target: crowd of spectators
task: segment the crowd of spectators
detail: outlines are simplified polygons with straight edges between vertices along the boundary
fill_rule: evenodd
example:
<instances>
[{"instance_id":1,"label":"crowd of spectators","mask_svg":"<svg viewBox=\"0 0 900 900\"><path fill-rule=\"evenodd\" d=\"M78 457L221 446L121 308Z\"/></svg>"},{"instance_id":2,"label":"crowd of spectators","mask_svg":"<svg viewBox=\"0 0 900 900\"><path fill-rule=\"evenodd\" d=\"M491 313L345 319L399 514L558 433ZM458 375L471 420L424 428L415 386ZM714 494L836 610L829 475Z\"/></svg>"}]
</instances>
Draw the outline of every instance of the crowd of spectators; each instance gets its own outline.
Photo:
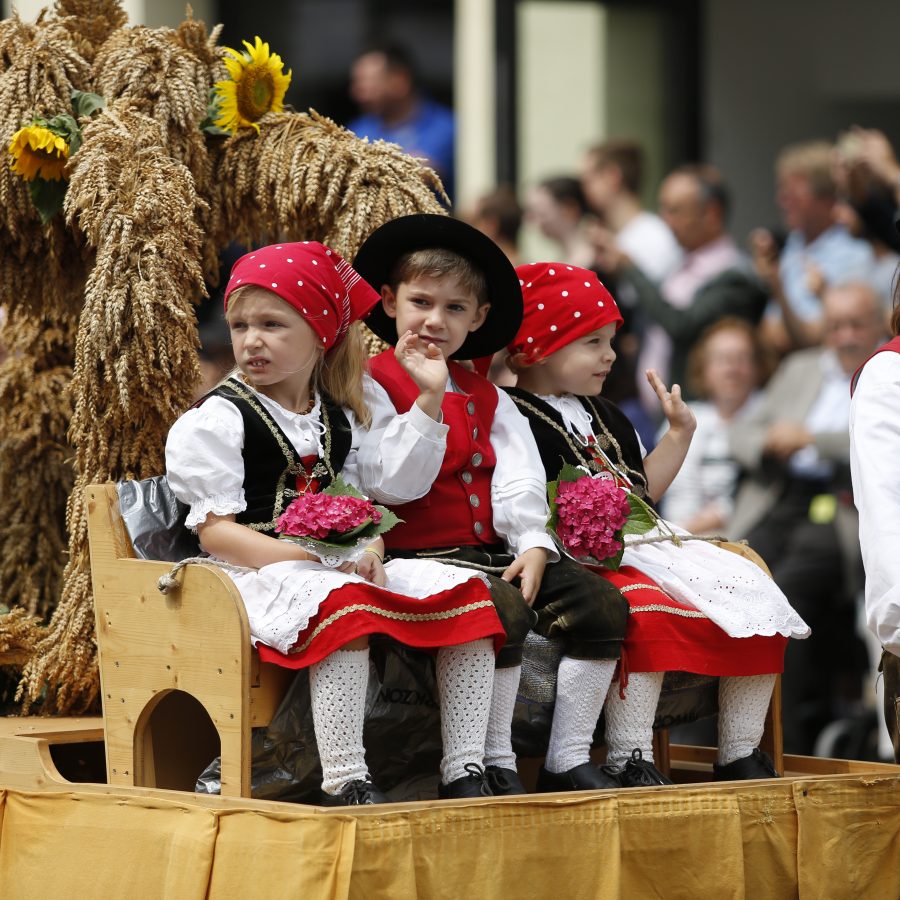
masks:
<instances>
[{"instance_id":1,"label":"crowd of spectators","mask_svg":"<svg viewBox=\"0 0 900 900\"><path fill-rule=\"evenodd\" d=\"M890 756L885 738L877 748L871 698L873 666L860 625L862 574L857 517L850 486L848 430L851 376L886 338L900 259L900 235L895 224L900 203L900 163L881 132L853 128L833 142L813 141L785 147L773 164L781 226L736 236L729 231L730 194L724 175L708 163L682 165L667 174L659 186L655 212L642 206L644 158L638 142L612 139L586 150L579 172L548 177L523 193L524 218L552 243L558 260L595 269L617 298L627 320L617 339L618 361L604 391L629 413L646 448L652 447L661 418L655 393L645 388L644 369L657 368L668 383L680 382L699 422L688 458L664 501L666 516L694 533L745 540L765 558L777 583L812 627L811 640L790 642L783 681L785 750L792 753L839 752L820 743L834 721L872 722L859 746L838 748L850 755ZM496 361L491 371L506 384L511 380ZM522 261L514 234L503 237Z\"/></svg>"}]
</instances>

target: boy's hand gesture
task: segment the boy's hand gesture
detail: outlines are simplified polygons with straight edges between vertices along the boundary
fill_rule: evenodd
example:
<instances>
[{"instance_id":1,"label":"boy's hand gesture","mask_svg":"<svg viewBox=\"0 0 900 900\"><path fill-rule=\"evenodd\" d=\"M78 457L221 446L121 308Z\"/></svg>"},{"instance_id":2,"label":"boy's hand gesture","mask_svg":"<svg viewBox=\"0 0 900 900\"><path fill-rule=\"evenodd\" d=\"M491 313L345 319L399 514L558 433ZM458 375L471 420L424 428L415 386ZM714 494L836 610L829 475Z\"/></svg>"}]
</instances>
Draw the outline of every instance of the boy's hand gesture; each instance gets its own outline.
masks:
<instances>
[{"instance_id":1,"label":"boy's hand gesture","mask_svg":"<svg viewBox=\"0 0 900 900\"><path fill-rule=\"evenodd\" d=\"M696 428L696 420L694 414L682 398L681 389L678 384L674 384L669 392L656 369L649 369L646 373L647 380L658 396L664 414L669 424L669 431L691 436Z\"/></svg>"},{"instance_id":2,"label":"boy's hand gesture","mask_svg":"<svg viewBox=\"0 0 900 900\"><path fill-rule=\"evenodd\" d=\"M425 344L412 331L407 331L399 338L395 350L395 356L401 366L411 377L421 392L417 404L433 419L440 422L440 407L445 394L449 375L447 364L439 348L434 344Z\"/></svg>"},{"instance_id":3,"label":"boy's hand gesture","mask_svg":"<svg viewBox=\"0 0 900 900\"><path fill-rule=\"evenodd\" d=\"M547 550L541 547L534 547L517 556L502 575L502 579L510 582L519 577L519 590L530 607L536 598L547 562Z\"/></svg>"}]
</instances>

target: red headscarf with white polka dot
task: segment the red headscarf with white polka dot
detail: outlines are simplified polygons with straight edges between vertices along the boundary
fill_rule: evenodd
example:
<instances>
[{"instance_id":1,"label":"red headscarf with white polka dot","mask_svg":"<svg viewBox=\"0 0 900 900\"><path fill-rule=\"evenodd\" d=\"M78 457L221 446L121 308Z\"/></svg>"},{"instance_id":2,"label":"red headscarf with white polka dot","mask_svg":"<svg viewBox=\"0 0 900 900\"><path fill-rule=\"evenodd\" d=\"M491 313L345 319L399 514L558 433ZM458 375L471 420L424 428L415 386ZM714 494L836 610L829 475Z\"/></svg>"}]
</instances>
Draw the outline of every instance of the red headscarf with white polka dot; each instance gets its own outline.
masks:
<instances>
[{"instance_id":1,"label":"red headscarf with white polka dot","mask_svg":"<svg viewBox=\"0 0 900 900\"><path fill-rule=\"evenodd\" d=\"M248 284L261 287L277 295L300 313L319 337L326 352L332 350L345 336L351 323L365 316L380 299L380 295L339 254L317 242L299 242L266 246L240 257L234 265L225 291L225 310L231 293Z\"/></svg>"},{"instance_id":2,"label":"red headscarf with white polka dot","mask_svg":"<svg viewBox=\"0 0 900 900\"><path fill-rule=\"evenodd\" d=\"M618 329L624 321L612 296L593 271L561 263L532 263L517 267L524 303L524 316L520 329L508 349L511 355L521 354L527 364L531 364L556 352L576 340L614 322Z\"/></svg>"}]
</instances>

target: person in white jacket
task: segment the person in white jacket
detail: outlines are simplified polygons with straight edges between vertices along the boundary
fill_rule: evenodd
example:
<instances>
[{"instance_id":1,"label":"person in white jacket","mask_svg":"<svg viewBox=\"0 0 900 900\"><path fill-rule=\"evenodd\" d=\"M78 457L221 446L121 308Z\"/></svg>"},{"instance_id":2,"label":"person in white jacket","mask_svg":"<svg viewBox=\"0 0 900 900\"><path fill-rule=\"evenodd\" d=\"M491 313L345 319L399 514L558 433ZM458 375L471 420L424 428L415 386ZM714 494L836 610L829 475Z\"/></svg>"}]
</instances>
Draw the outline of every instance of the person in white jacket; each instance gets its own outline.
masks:
<instances>
[{"instance_id":1,"label":"person in white jacket","mask_svg":"<svg viewBox=\"0 0 900 900\"><path fill-rule=\"evenodd\" d=\"M897 471L897 461L900 457L900 306L900 285L895 289L895 307L891 322L894 338L878 350L856 373L852 387L853 397L850 410L851 470L854 498L859 514L859 534L865 573L865 603L867 624L884 647L881 666L884 677L884 704L885 720L891 736L895 760L900 763L900 591L900 481Z\"/></svg>"}]
</instances>

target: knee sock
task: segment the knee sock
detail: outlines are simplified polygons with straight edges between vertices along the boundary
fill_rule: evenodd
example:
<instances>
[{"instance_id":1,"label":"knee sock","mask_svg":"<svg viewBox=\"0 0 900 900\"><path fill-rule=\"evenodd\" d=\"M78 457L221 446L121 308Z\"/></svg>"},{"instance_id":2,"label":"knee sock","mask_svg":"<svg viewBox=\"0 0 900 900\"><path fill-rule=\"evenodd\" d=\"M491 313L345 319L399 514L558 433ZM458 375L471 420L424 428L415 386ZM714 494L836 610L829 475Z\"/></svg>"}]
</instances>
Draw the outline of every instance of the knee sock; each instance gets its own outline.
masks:
<instances>
[{"instance_id":1,"label":"knee sock","mask_svg":"<svg viewBox=\"0 0 900 900\"><path fill-rule=\"evenodd\" d=\"M350 781L368 778L363 741L363 732L369 664L369 651L365 649L356 651L337 650L321 661L311 666L309 671L313 721L323 773L322 787L325 792L335 794Z\"/></svg>"},{"instance_id":2,"label":"knee sock","mask_svg":"<svg viewBox=\"0 0 900 900\"><path fill-rule=\"evenodd\" d=\"M440 699L443 754L441 765L441 779L446 784L467 774L464 767L468 763L482 763L492 691L495 658L491 639L482 639L457 646L440 648L437 655L437 682Z\"/></svg>"},{"instance_id":3,"label":"knee sock","mask_svg":"<svg viewBox=\"0 0 900 900\"><path fill-rule=\"evenodd\" d=\"M758 746L763 734L766 715L775 681L775 675L756 675L758 676L721 677L719 685L719 703L718 726L719 745L717 759L718 765L725 765L748 756Z\"/></svg>"},{"instance_id":4,"label":"knee sock","mask_svg":"<svg viewBox=\"0 0 900 900\"><path fill-rule=\"evenodd\" d=\"M507 668L499 668L494 670L490 709L485 745L484 764L516 770L516 758L512 748L511 735L511 726L521 673L521 665Z\"/></svg>"},{"instance_id":5,"label":"knee sock","mask_svg":"<svg viewBox=\"0 0 900 900\"><path fill-rule=\"evenodd\" d=\"M584 660L563 656L558 669L556 701L545 767L551 773L561 773L589 761L590 744L616 665L617 660Z\"/></svg>"},{"instance_id":6,"label":"knee sock","mask_svg":"<svg viewBox=\"0 0 900 900\"><path fill-rule=\"evenodd\" d=\"M640 749L643 759L653 763L653 724L663 681L664 673L643 672L629 674L625 701L620 698L618 683L612 683L609 689L605 708L606 726L607 764L621 769L630 758L634 749Z\"/></svg>"}]
</instances>

